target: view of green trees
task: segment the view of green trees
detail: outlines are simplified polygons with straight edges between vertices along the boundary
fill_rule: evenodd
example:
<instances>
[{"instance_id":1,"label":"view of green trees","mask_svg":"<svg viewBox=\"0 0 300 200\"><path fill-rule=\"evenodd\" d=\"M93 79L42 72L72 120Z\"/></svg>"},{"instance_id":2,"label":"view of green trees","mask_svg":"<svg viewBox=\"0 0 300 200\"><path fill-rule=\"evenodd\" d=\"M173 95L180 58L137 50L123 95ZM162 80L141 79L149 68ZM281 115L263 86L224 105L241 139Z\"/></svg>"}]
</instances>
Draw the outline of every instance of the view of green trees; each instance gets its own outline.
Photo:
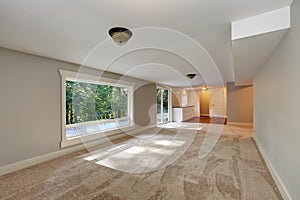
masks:
<instances>
[{"instance_id":1,"label":"view of green trees","mask_svg":"<svg viewBox=\"0 0 300 200\"><path fill-rule=\"evenodd\" d=\"M156 92L157 99L157 122L158 124L169 121L169 114L168 116L169 110L169 90L165 89L158 88Z\"/></svg>"},{"instance_id":2,"label":"view of green trees","mask_svg":"<svg viewBox=\"0 0 300 200\"><path fill-rule=\"evenodd\" d=\"M128 116L128 89L121 87L117 87L106 85L100 85L78 82L66 81L66 124L73 124L83 122L94 121L98 120L111 119L119 118Z\"/></svg>"},{"instance_id":3,"label":"view of green trees","mask_svg":"<svg viewBox=\"0 0 300 200\"><path fill-rule=\"evenodd\" d=\"M159 89L158 88L156 92L157 100L157 112L158 114L161 113L161 105L163 102L163 111L164 113L168 113L168 93L169 91L167 90Z\"/></svg>"}]
</instances>

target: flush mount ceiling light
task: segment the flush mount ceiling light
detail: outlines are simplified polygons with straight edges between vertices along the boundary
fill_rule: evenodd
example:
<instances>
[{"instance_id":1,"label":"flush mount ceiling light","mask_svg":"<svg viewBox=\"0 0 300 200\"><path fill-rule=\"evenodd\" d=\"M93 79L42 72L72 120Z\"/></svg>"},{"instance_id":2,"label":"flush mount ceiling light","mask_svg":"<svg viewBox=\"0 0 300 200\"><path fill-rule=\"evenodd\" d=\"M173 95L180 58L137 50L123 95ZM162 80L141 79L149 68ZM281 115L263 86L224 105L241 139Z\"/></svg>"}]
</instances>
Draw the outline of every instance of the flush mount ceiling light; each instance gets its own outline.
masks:
<instances>
[{"instance_id":1,"label":"flush mount ceiling light","mask_svg":"<svg viewBox=\"0 0 300 200\"><path fill-rule=\"evenodd\" d=\"M122 27L115 27L111 28L108 32L109 34L116 44L121 45L119 46L126 44L129 39L131 38L132 34L132 33L129 29Z\"/></svg>"},{"instance_id":2,"label":"flush mount ceiling light","mask_svg":"<svg viewBox=\"0 0 300 200\"><path fill-rule=\"evenodd\" d=\"M202 92L205 92L208 88L204 86L202 87L201 88Z\"/></svg>"},{"instance_id":3,"label":"flush mount ceiling light","mask_svg":"<svg viewBox=\"0 0 300 200\"><path fill-rule=\"evenodd\" d=\"M186 76L191 79L192 79L197 75L192 73L191 74L187 74Z\"/></svg>"}]
</instances>

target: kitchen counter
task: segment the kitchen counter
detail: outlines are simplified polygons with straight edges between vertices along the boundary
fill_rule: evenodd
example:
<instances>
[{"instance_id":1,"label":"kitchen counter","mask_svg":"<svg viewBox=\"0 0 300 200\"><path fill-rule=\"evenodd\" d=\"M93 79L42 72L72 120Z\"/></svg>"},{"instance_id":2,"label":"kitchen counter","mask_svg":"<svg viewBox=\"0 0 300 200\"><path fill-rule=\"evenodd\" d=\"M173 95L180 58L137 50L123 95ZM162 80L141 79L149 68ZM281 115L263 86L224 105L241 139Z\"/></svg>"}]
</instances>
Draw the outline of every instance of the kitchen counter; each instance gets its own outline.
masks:
<instances>
[{"instance_id":1,"label":"kitchen counter","mask_svg":"<svg viewBox=\"0 0 300 200\"><path fill-rule=\"evenodd\" d=\"M195 117L195 106L174 106L173 109L173 121L178 122L180 122L188 120L194 117Z\"/></svg>"}]
</instances>

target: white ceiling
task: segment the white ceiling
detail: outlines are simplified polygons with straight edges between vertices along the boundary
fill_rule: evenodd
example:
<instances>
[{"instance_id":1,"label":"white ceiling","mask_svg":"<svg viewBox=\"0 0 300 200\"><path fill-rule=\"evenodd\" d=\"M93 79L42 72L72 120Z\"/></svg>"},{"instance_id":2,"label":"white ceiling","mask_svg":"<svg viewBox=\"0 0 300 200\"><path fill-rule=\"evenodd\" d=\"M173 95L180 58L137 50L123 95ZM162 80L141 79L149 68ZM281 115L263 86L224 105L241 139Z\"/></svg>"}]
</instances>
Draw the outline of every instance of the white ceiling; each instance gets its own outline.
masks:
<instances>
[{"instance_id":1,"label":"white ceiling","mask_svg":"<svg viewBox=\"0 0 300 200\"><path fill-rule=\"evenodd\" d=\"M192 80L181 74L185 74L197 72L191 64L185 60L174 54L165 51L152 49L142 49L144 50L134 51L123 56L118 59L110 65L107 69L107 71L119 71L119 73L129 76L138 77L142 79L169 85L170 82L175 83L171 86L177 87L181 87L203 85L205 84L201 74L197 73L197 76ZM173 81L176 80L176 82Z\"/></svg>"},{"instance_id":2,"label":"white ceiling","mask_svg":"<svg viewBox=\"0 0 300 200\"><path fill-rule=\"evenodd\" d=\"M215 0L153 0L149 1L135 0L117 0L113 1L103 0L94 0L90 1L80 0L46 0L42 1L34 0L0 0L0 46L75 63L82 64L92 49L108 37L107 33L108 29L114 26L124 26L131 29L146 27L161 27L176 30L193 38L208 52L207 59L211 57L219 70L224 81L234 81L234 72L231 42L230 22L256 15L272 10L290 5L293 0L229 0L225 1ZM191 85L195 86L203 84L203 80L213 71L201 72L210 64L204 59L203 63L197 63L199 66L193 66L183 58L170 52L165 52L156 49L148 50L143 49L139 52L132 52L122 56L110 65L107 70L170 85L186 87ZM93 67L103 69L107 67L102 65L104 56L97 55L91 58L87 64ZM183 77L194 70L199 72L199 77L191 82L186 82ZM182 45L180 41L165 37L164 43L175 48ZM194 51L190 50L189 54L195 58L199 57ZM181 73L183 76L179 76L177 72ZM147 42L152 43L151 38ZM188 51L188 45L184 49ZM204 76L201 79L200 73Z\"/></svg>"}]
</instances>

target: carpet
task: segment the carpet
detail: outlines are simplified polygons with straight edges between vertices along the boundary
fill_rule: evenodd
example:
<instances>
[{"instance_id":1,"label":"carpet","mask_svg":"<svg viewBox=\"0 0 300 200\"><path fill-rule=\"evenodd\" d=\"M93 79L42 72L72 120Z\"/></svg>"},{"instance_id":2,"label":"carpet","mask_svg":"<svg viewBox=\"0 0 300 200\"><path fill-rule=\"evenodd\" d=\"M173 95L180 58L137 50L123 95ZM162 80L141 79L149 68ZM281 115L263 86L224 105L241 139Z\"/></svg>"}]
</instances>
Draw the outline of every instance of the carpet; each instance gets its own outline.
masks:
<instances>
[{"instance_id":1,"label":"carpet","mask_svg":"<svg viewBox=\"0 0 300 200\"><path fill-rule=\"evenodd\" d=\"M5 175L0 177L0 199L10 200L45 199L65 199L118 200L148 200L167 199L174 200L178 199L197 200L233 199L258 200L270 199L275 200L282 198L251 136L252 129L229 126L225 126L220 137L211 152L204 158L199 159L199 151L207 133L208 125L202 124L196 128L189 129L188 125L180 130L172 127L162 128L156 128L134 137L129 136L95 148L78 152Z\"/></svg>"}]
</instances>

